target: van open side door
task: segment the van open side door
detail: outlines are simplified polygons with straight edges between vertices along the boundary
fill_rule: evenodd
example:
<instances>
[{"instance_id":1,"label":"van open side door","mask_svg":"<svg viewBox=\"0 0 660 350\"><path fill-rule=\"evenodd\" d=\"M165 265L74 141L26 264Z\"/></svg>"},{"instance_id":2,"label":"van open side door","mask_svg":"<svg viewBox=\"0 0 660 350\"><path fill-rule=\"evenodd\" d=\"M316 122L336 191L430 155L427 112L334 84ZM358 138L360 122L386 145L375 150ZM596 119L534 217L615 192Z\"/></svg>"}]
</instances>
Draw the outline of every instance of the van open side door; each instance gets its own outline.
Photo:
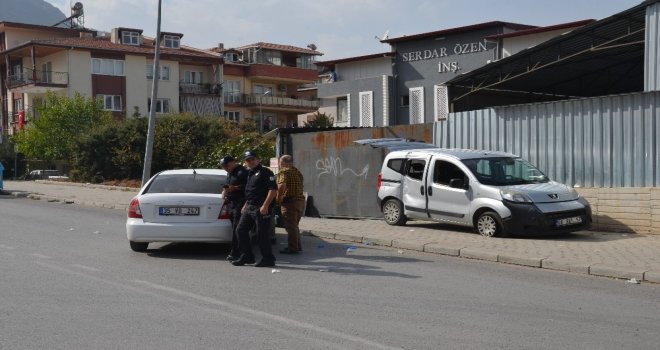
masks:
<instances>
[{"instance_id":1,"label":"van open side door","mask_svg":"<svg viewBox=\"0 0 660 350\"><path fill-rule=\"evenodd\" d=\"M404 167L404 171L402 191L402 196L404 207L404 211L405 215L411 218L428 218L427 206L428 208L426 188L428 169L430 157L421 157L417 158L408 158Z\"/></svg>"}]
</instances>

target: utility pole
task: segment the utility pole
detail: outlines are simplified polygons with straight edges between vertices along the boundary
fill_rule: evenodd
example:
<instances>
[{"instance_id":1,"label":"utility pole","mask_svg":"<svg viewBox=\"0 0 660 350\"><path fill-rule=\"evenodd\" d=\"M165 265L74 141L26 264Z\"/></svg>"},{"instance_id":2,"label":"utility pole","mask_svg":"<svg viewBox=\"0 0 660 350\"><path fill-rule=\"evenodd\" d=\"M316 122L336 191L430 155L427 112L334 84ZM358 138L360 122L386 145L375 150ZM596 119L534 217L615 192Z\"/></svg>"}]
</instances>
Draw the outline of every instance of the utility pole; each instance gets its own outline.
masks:
<instances>
[{"instance_id":1,"label":"utility pole","mask_svg":"<svg viewBox=\"0 0 660 350\"><path fill-rule=\"evenodd\" d=\"M162 0L158 0L157 30L156 37L153 71L153 75L151 97L151 101L149 111L149 115L147 137L143 171L142 180L142 185L145 185L151 176L151 167L155 128L155 114L157 103L158 89L158 85L160 77L160 70L159 66L160 54L161 20L161 10Z\"/></svg>"}]
</instances>

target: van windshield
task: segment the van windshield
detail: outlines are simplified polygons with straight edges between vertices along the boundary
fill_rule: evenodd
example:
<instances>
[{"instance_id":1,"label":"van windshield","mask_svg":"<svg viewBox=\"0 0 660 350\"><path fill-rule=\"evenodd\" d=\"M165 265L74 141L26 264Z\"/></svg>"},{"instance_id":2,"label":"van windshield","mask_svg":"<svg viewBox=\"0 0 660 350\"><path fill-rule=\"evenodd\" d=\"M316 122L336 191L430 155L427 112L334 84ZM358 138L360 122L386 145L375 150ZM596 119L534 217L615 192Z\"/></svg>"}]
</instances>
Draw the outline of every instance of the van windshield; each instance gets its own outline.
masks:
<instances>
[{"instance_id":1,"label":"van windshield","mask_svg":"<svg viewBox=\"0 0 660 350\"><path fill-rule=\"evenodd\" d=\"M496 158L485 158L467 159L462 161L470 170L475 176L479 182L486 185L503 186L542 183L549 182L549 178L531 164L521 158L507 157L498 157Z\"/></svg>"}]
</instances>

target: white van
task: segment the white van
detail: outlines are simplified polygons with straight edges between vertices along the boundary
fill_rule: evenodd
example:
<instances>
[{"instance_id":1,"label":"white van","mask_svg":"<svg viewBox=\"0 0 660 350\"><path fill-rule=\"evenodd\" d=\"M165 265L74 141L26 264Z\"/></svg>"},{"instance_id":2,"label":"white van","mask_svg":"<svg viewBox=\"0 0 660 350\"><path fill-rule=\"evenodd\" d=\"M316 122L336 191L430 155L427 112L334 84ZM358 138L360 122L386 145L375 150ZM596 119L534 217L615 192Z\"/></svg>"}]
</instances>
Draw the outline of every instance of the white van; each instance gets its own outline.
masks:
<instances>
[{"instance_id":1,"label":"white van","mask_svg":"<svg viewBox=\"0 0 660 350\"><path fill-rule=\"evenodd\" d=\"M509 153L486 151L454 149L418 149L391 152L386 156L378 180L378 200L386 222L391 225L404 225L408 219L422 219L473 227L483 236L514 235L541 235L570 232L589 228L592 220L591 206L571 187L552 181L533 165L519 157Z\"/></svg>"}]
</instances>

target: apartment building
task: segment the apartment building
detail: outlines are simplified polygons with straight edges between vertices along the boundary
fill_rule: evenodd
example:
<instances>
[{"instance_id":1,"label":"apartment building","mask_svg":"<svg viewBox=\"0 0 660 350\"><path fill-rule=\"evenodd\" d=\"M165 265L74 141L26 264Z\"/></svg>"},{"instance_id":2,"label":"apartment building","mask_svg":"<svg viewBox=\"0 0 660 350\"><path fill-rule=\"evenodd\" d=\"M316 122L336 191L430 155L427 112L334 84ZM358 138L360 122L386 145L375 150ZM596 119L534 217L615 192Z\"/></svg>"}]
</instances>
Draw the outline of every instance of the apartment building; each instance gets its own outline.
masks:
<instances>
[{"instance_id":1,"label":"apartment building","mask_svg":"<svg viewBox=\"0 0 660 350\"><path fill-rule=\"evenodd\" d=\"M103 107L119 119L127 118L137 111L145 116L153 105L157 114L188 112L200 115L223 115L223 106L221 90L223 60L218 54L204 50L192 48L182 44L183 33L161 32L161 47L158 100L154 102L150 101L153 75L153 60L155 49L155 40L142 35L142 29L116 28L109 33L103 33L82 29L72 29L4 22L0 25L0 65L2 100L2 127L9 135L31 118L37 117L35 108L41 98L49 91L69 96L79 93L102 100Z\"/></svg>"},{"instance_id":2,"label":"apartment building","mask_svg":"<svg viewBox=\"0 0 660 350\"><path fill-rule=\"evenodd\" d=\"M252 120L265 132L278 127L293 126L297 124L298 115L315 111L320 107L316 96L309 96L298 93L299 86L315 83L318 78L318 73L314 64L315 58L321 55L312 44L307 48L260 42L236 48L226 48L221 44L210 50L221 54L224 58L223 74L224 76L223 89L225 105L225 115L227 119L237 121Z\"/></svg>"}]
</instances>

